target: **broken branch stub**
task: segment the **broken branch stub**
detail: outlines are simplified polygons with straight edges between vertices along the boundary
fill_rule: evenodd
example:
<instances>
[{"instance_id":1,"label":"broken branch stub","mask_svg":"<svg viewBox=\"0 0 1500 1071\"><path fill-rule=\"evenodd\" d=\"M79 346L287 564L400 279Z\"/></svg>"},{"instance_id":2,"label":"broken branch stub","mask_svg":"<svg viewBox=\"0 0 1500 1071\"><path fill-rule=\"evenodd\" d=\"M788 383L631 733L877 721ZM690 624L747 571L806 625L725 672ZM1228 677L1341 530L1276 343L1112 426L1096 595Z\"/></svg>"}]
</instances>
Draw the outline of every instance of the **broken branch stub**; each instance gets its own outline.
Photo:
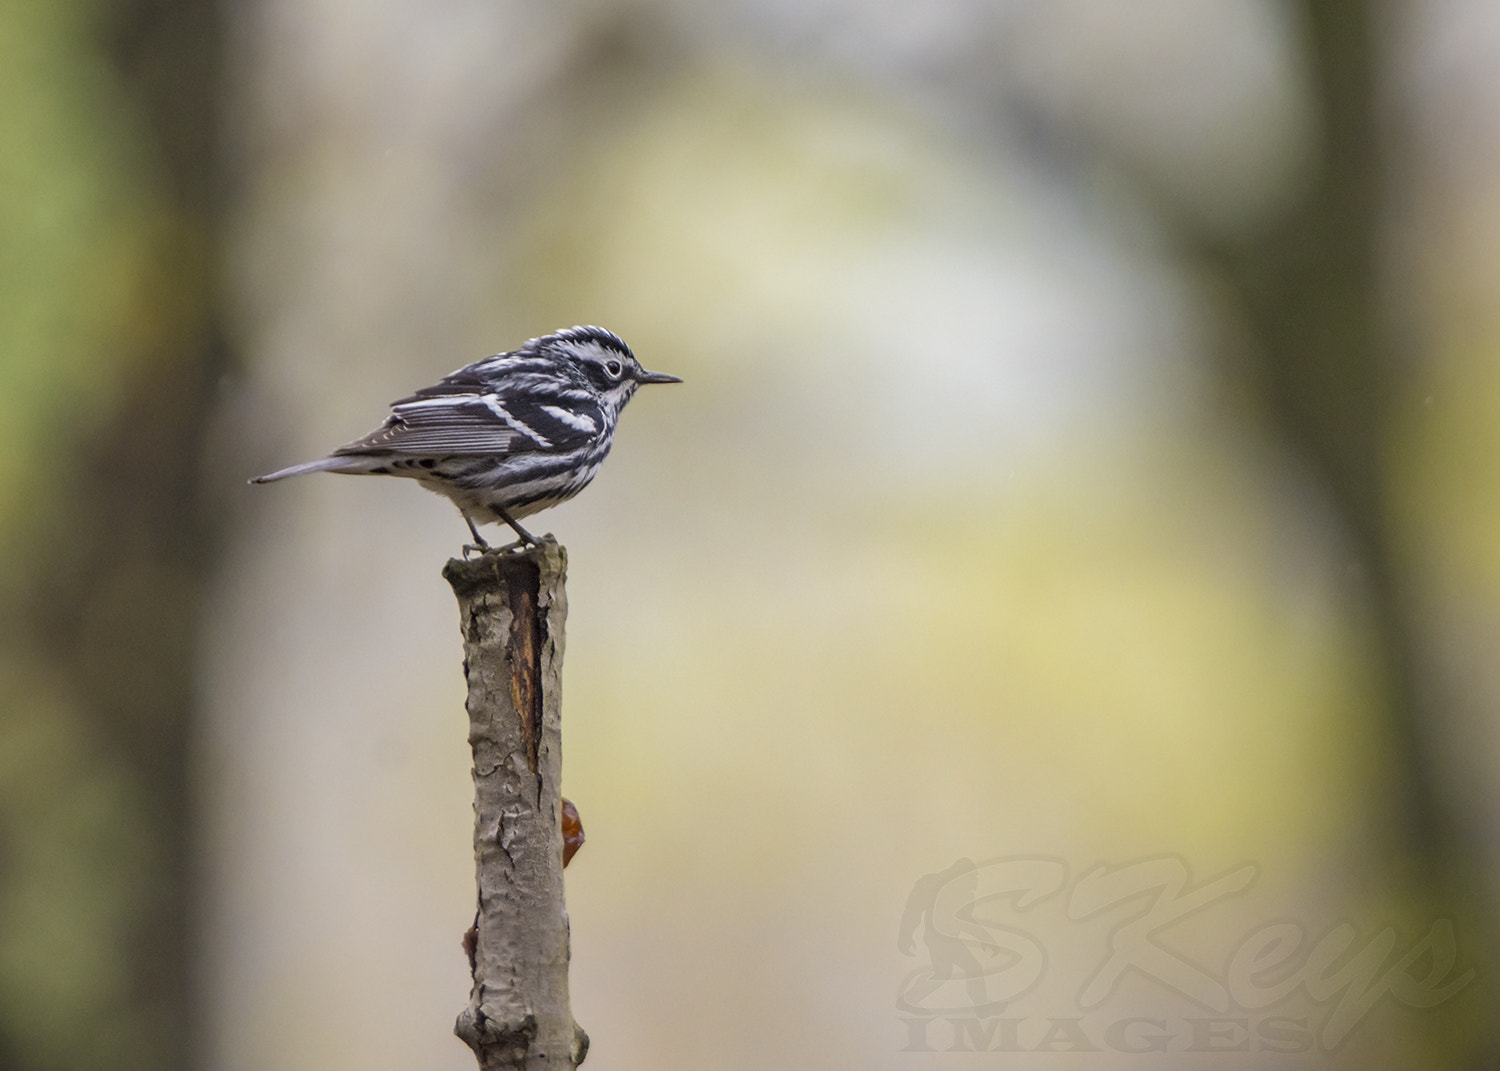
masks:
<instances>
[{"instance_id":1,"label":"broken branch stub","mask_svg":"<svg viewBox=\"0 0 1500 1071\"><path fill-rule=\"evenodd\" d=\"M566 551L550 537L526 548L489 552L470 560L450 560L442 573L453 588L460 607L475 792L475 848L478 907L471 939L471 1001L459 1017L454 1031L474 1050L482 1070L577 1067L587 1053L587 1036L572 1020L568 991L569 929L564 897L561 766L560 677L564 645Z\"/></svg>"}]
</instances>

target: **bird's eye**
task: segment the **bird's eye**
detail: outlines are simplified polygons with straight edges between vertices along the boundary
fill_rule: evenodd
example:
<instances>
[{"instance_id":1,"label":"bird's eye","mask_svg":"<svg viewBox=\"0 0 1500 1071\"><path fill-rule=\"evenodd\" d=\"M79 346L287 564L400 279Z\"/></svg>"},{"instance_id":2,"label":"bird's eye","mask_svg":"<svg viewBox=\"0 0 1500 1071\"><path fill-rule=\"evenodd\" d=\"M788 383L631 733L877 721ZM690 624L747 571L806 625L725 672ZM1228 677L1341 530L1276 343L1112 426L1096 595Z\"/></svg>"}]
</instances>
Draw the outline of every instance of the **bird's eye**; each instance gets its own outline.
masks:
<instances>
[{"instance_id":1,"label":"bird's eye","mask_svg":"<svg viewBox=\"0 0 1500 1071\"><path fill-rule=\"evenodd\" d=\"M619 378L623 371L623 366L620 361L612 359L606 362L605 367L609 375L613 378Z\"/></svg>"}]
</instances>

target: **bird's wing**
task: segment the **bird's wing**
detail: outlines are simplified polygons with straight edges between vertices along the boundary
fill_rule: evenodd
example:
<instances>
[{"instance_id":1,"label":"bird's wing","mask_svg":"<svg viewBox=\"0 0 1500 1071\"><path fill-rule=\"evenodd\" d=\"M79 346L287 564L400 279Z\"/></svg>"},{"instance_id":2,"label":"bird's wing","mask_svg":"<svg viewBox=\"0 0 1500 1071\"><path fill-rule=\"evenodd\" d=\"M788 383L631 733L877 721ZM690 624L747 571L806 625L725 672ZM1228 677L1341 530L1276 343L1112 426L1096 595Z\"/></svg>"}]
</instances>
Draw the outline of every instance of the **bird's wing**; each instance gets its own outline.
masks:
<instances>
[{"instance_id":1,"label":"bird's wing","mask_svg":"<svg viewBox=\"0 0 1500 1071\"><path fill-rule=\"evenodd\" d=\"M606 418L599 404L589 392L580 388L567 388L560 390L549 384L546 389L514 391L503 399L503 404L515 427L525 429L525 434L545 441L545 448L554 451L566 451L581 447L598 438L606 432Z\"/></svg>"},{"instance_id":2,"label":"bird's wing","mask_svg":"<svg viewBox=\"0 0 1500 1071\"><path fill-rule=\"evenodd\" d=\"M591 399L552 394L486 392L445 394L417 397L397 404L383 425L365 437L334 450L334 456L389 452L410 455L503 454L545 450L567 451L594 437L604 426L602 413Z\"/></svg>"},{"instance_id":3,"label":"bird's wing","mask_svg":"<svg viewBox=\"0 0 1500 1071\"><path fill-rule=\"evenodd\" d=\"M487 381L478 371L481 365L499 360L507 355L497 355L497 357L463 367L445 376L436 384L421 389L408 396L393 403L393 408L409 403L425 399L448 396L480 395L491 389L491 381Z\"/></svg>"},{"instance_id":4,"label":"bird's wing","mask_svg":"<svg viewBox=\"0 0 1500 1071\"><path fill-rule=\"evenodd\" d=\"M520 390L565 389L571 382L560 375L556 362L523 349L490 356L453 371L437 382L393 403L393 408L414 402L432 398L471 395L476 396L497 392L507 394Z\"/></svg>"}]
</instances>

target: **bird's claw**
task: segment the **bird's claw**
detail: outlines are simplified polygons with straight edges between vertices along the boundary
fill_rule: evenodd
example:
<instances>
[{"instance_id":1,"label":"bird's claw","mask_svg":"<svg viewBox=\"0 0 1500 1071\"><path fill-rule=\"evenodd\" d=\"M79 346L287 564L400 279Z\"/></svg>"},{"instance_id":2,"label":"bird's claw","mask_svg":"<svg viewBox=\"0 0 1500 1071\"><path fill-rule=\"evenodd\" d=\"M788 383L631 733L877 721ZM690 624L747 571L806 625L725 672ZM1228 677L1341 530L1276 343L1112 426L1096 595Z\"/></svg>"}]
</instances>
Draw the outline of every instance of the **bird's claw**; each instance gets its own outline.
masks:
<instances>
[{"instance_id":1,"label":"bird's claw","mask_svg":"<svg viewBox=\"0 0 1500 1071\"><path fill-rule=\"evenodd\" d=\"M518 539L502 545L493 545L486 542L463 544L462 551L464 559L468 560L471 553L482 555L489 554L504 554L521 553L531 548L540 545L534 540L528 541Z\"/></svg>"}]
</instances>

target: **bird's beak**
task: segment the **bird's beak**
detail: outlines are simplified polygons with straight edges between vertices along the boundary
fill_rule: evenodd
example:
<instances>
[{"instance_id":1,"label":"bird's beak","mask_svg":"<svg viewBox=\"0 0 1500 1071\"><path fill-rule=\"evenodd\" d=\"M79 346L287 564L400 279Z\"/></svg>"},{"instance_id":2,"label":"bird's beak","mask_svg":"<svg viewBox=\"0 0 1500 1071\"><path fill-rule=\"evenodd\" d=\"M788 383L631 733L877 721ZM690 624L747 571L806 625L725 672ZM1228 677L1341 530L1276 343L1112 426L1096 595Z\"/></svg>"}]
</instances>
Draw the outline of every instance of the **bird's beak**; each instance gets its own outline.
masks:
<instances>
[{"instance_id":1,"label":"bird's beak","mask_svg":"<svg viewBox=\"0 0 1500 1071\"><path fill-rule=\"evenodd\" d=\"M645 384L678 383L682 382L681 378L663 373L643 371L634 376L638 383Z\"/></svg>"}]
</instances>

